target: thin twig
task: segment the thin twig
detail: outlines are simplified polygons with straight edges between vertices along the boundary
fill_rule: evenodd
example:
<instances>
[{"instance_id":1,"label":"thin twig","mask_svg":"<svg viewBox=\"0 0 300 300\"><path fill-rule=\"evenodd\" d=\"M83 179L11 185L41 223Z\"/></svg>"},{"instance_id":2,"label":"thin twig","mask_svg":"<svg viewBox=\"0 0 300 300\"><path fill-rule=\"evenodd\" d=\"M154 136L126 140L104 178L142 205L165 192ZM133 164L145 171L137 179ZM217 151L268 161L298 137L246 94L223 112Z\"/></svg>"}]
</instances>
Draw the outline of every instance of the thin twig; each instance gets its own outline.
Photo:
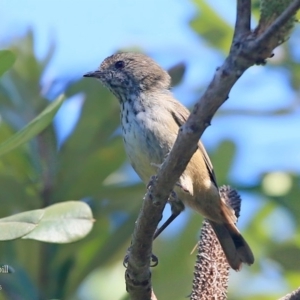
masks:
<instances>
[{"instance_id":1,"label":"thin twig","mask_svg":"<svg viewBox=\"0 0 300 300\"><path fill-rule=\"evenodd\" d=\"M300 0L294 0L285 10L282 14L280 14L274 22L255 40L255 47L259 47L264 44L268 40L279 30L279 28L286 24L289 19L294 15L300 7Z\"/></svg>"},{"instance_id":2,"label":"thin twig","mask_svg":"<svg viewBox=\"0 0 300 300\"><path fill-rule=\"evenodd\" d=\"M237 3L237 10L235 28L234 33L234 37L233 39L234 41L247 34L249 34L250 30L251 14L251 0L238 0Z\"/></svg>"}]
</instances>

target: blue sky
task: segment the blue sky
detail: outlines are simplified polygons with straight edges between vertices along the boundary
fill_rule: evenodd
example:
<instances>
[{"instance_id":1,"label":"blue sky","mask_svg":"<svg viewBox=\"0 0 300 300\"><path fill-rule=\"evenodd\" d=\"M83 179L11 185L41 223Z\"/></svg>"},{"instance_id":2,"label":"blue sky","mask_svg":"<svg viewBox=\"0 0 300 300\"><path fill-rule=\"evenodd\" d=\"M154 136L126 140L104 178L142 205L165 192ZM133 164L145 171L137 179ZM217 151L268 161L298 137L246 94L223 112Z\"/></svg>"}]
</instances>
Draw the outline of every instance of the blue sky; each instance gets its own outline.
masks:
<instances>
[{"instance_id":1,"label":"blue sky","mask_svg":"<svg viewBox=\"0 0 300 300\"><path fill-rule=\"evenodd\" d=\"M118 49L124 47L138 46L150 52L158 51L166 56L172 50L172 61L176 61L176 56L183 57L183 48L190 48L181 45L191 44L193 33L189 31L187 21L195 11L189 1L157 1L124 0L121 2L117 0L98 0L80 1L63 0L45 1L29 0L23 1L22 6L18 0L1 0L2 13L0 23L2 37L12 36L26 30L27 25L32 25L37 35L37 54L42 54L49 43L49 39L54 38L57 45L57 51L53 65L53 71L55 75L73 72L84 71L86 67L93 67L98 64L107 56ZM196 38L193 43L197 44Z\"/></svg>"}]
</instances>

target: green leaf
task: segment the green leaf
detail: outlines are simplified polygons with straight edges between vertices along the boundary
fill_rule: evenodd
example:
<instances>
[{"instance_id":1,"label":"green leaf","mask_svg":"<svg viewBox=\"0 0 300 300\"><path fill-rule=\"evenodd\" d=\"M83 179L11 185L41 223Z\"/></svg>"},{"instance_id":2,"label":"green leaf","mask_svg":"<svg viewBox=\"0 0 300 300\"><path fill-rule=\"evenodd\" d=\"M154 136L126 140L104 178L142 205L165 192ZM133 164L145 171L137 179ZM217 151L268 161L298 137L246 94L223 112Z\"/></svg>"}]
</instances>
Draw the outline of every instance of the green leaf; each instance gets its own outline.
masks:
<instances>
[{"instance_id":1,"label":"green leaf","mask_svg":"<svg viewBox=\"0 0 300 300\"><path fill-rule=\"evenodd\" d=\"M73 162L64 156L65 160L69 165L62 165L62 171L59 177L60 186L56 190L60 192L53 195L57 199L67 199L82 198L88 195L95 195L101 192L101 185L104 179L110 174L119 168L125 160L125 153L123 150L123 144L120 138L115 138L108 143L106 147L102 147L93 153L91 153L81 158L69 151L70 158L74 158ZM75 160L77 164L74 164Z\"/></svg>"},{"instance_id":2,"label":"green leaf","mask_svg":"<svg viewBox=\"0 0 300 300\"><path fill-rule=\"evenodd\" d=\"M277 262L281 264L281 265L285 270L294 271L299 273L300 269L299 264L295 264L299 256L299 246L296 245L291 242L290 243L280 244L276 245L276 247L272 247L272 249L269 254L269 258L273 259Z\"/></svg>"},{"instance_id":3,"label":"green leaf","mask_svg":"<svg viewBox=\"0 0 300 300\"><path fill-rule=\"evenodd\" d=\"M46 242L59 243L66 243L75 241L80 239L87 235L92 228L94 222L91 210L89 206L86 203L78 201L69 201L52 205L47 208L24 212L0 219L0 241L5 241L19 238L28 239L33 239Z\"/></svg>"},{"instance_id":4,"label":"green leaf","mask_svg":"<svg viewBox=\"0 0 300 300\"><path fill-rule=\"evenodd\" d=\"M7 217L0 219L0 241L5 241L19 238L27 234L35 228L42 217L44 213L43 209L36 210L24 212Z\"/></svg>"},{"instance_id":5,"label":"green leaf","mask_svg":"<svg viewBox=\"0 0 300 300\"><path fill-rule=\"evenodd\" d=\"M18 147L24 143L28 141L39 133L47 127L51 122L56 113L62 104L65 96L61 95L54 101L40 114L35 118L27 125L22 129L12 136L6 141L0 145L0 156Z\"/></svg>"},{"instance_id":6,"label":"green leaf","mask_svg":"<svg viewBox=\"0 0 300 300\"><path fill-rule=\"evenodd\" d=\"M125 162L126 157L122 140L118 137L111 137L120 125L119 114L119 104L112 94L95 81L85 79L73 84L65 91L68 98L79 93L84 90L87 95L82 107L80 117L74 129L68 138L61 147L59 153L60 170L58 174L57 179L60 184L56 189L54 195L54 199L76 199L86 197L86 195L94 196L100 192L102 181L119 168Z\"/></svg>"},{"instance_id":7,"label":"green leaf","mask_svg":"<svg viewBox=\"0 0 300 300\"><path fill-rule=\"evenodd\" d=\"M213 46L216 47L226 53L227 53L230 47L231 42L232 38L232 28L205 0L194 0L195 5L199 9L199 13L191 22L191 27L203 38Z\"/></svg>"},{"instance_id":8,"label":"green leaf","mask_svg":"<svg viewBox=\"0 0 300 300\"><path fill-rule=\"evenodd\" d=\"M83 79L73 84L66 90L66 95L68 98L80 93L85 92L86 98L82 106L80 118L72 133L63 146L62 152L67 151L66 156L69 157L71 153L78 153L82 159L83 154L88 155L87 151L94 151L106 144L108 140L118 127L120 125L119 112L120 108L117 100L112 93L99 84L97 81Z\"/></svg>"},{"instance_id":9,"label":"green leaf","mask_svg":"<svg viewBox=\"0 0 300 300\"><path fill-rule=\"evenodd\" d=\"M86 203L78 201L69 201L52 205L44 209L45 213L43 217L36 228L27 235L22 237L24 239L33 239L46 242L59 243L67 243L79 240L88 234L92 228L94 221L90 207Z\"/></svg>"},{"instance_id":10,"label":"green leaf","mask_svg":"<svg viewBox=\"0 0 300 300\"><path fill-rule=\"evenodd\" d=\"M8 50L1 50L0 53L0 76L2 76L7 70L11 68L14 63L16 59L16 57L14 53Z\"/></svg>"},{"instance_id":11,"label":"green leaf","mask_svg":"<svg viewBox=\"0 0 300 300\"><path fill-rule=\"evenodd\" d=\"M228 140L222 140L217 149L212 153L210 154L211 160L212 161L214 166L215 166L215 170L217 178L217 181L219 185L224 184L228 182L228 175L231 169L232 165L236 152L236 146L232 141Z\"/></svg>"}]
</instances>

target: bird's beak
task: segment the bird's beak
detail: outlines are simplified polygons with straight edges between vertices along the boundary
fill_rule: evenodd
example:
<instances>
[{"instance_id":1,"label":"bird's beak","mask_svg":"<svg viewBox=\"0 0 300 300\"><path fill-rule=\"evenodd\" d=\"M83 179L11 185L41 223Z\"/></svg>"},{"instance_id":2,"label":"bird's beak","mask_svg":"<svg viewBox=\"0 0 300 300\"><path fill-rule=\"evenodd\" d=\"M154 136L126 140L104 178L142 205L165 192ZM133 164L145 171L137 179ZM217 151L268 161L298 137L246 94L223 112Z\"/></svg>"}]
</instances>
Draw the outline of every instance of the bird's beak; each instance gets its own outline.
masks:
<instances>
[{"instance_id":1,"label":"bird's beak","mask_svg":"<svg viewBox=\"0 0 300 300\"><path fill-rule=\"evenodd\" d=\"M101 76L101 74L103 73L98 70L90 72L89 72L83 75L83 77L89 77L100 78Z\"/></svg>"}]
</instances>

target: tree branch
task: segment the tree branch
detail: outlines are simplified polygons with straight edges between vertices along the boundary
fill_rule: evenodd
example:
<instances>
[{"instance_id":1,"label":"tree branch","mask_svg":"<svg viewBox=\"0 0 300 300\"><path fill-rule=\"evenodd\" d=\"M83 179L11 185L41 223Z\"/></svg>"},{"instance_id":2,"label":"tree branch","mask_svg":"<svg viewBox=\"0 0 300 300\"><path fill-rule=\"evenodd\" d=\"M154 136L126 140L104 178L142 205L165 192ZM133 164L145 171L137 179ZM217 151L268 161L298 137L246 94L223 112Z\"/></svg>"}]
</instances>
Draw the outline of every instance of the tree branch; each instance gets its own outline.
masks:
<instances>
[{"instance_id":1,"label":"tree branch","mask_svg":"<svg viewBox=\"0 0 300 300\"><path fill-rule=\"evenodd\" d=\"M291 293L286 295L283 297L278 300L296 300L300 299L300 288L298 288L298 289Z\"/></svg>"},{"instance_id":2,"label":"tree branch","mask_svg":"<svg viewBox=\"0 0 300 300\"><path fill-rule=\"evenodd\" d=\"M212 80L207 89L201 98L196 104L187 121L180 129L175 143L171 151L160 168L156 177L152 179L149 185L148 191L145 196L139 217L138 217L132 238L132 242L128 254L126 275L125 275L127 291L129 292L131 299L141 299L146 300L153 299L151 285L150 259L152 252L152 238L159 222L161 220L163 211L174 185L185 169L189 161L196 150L199 139L207 127L208 127L213 116L219 108L226 100L231 89L243 73L251 66L259 62L264 62L270 55L276 45L270 42L271 38L270 34L265 34L260 37L250 31L248 35L234 34L237 39L233 41L229 55L222 66L218 68ZM284 26L288 20L286 16L291 16L297 12L299 0L297 0L293 6L290 5L275 23ZM238 12L238 24L242 23L243 32L248 26L245 16L248 15L248 7L244 12L241 8ZM243 3L248 3L250 2L240 0L238 7ZM235 31L240 30L236 27Z\"/></svg>"},{"instance_id":3,"label":"tree branch","mask_svg":"<svg viewBox=\"0 0 300 300\"><path fill-rule=\"evenodd\" d=\"M238 0L237 3L237 10L235 27L233 40L239 39L241 37L247 34L249 34L250 30L251 14L251 0Z\"/></svg>"},{"instance_id":4,"label":"tree branch","mask_svg":"<svg viewBox=\"0 0 300 300\"><path fill-rule=\"evenodd\" d=\"M127 258L128 262L128 266L125 273L126 289L132 300L148 299L155 300L156 298L151 287L151 282L150 261L152 253L152 242L154 233L158 224L162 217L162 214L165 204L156 205L153 200L151 193L147 193L144 199L141 211L138 217L132 238L131 246L128 250Z\"/></svg>"}]
</instances>

